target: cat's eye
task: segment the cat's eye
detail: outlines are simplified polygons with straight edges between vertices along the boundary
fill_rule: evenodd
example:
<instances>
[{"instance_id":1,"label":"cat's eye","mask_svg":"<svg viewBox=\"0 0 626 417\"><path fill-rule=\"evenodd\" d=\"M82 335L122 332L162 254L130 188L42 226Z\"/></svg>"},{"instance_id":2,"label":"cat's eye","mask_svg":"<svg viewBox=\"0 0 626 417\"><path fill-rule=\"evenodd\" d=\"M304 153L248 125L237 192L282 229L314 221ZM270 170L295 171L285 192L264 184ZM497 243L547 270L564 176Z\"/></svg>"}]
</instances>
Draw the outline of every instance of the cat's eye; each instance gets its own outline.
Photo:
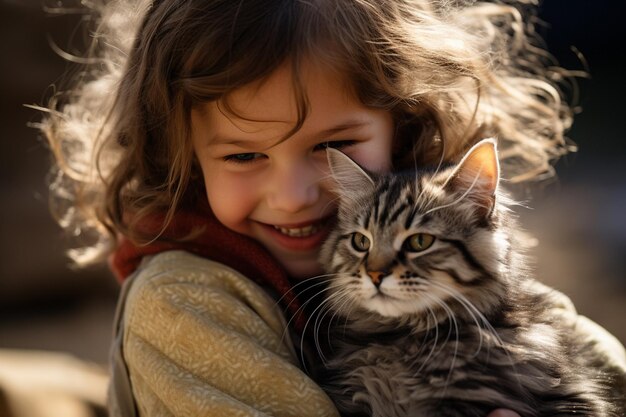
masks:
<instances>
[{"instance_id":1,"label":"cat's eye","mask_svg":"<svg viewBox=\"0 0 626 417\"><path fill-rule=\"evenodd\" d=\"M405 241L404 246L405 250L412 252L420 252L425 250L429 248L435 242L435 237L432 235L424 233L418 233L408 237Z\"/></svg>"},{"instance_id":2,"label":"cat's eye","mask_svg":"<svg viewBox=\"0 0 626 417\"><path fill-rule=\"evenodd\" d=\"M354 249L360 252L365 252L369 250L370 246L370 240L366 236L361 233L357 232L353 233L351 242Z\"/></svg>"}]
</instances>

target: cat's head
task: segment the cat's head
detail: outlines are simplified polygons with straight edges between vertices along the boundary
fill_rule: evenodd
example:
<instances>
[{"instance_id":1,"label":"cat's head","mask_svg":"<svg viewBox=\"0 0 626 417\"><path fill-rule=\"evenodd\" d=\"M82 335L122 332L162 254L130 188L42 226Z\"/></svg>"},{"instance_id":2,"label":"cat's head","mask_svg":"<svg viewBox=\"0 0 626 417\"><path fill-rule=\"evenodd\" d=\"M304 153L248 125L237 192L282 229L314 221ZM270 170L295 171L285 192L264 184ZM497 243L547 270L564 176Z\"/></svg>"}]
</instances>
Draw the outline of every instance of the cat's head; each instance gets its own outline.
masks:
<instances>
[{"instance_id":1,"label":"cat's head","mask_svg":"<svg viewBox=\"0 0 626 417\"><path fill-rule=\"evenodd\" d=\"M331 275L328 286L330 302L334 310L347 316L353 316L359 311L386 317L401 317L440 313L448 308L471 308L463 305L469 302L484 313L497 303L505 290L502 279L508 268L510 249L509 232L503 222L507 209L499 200L499 168L495 140L486 139L473 146L457 165L419 172L381 176L370 175L339 151L329 149L328 154L331 172L337 184L337 193L340 200L337 226L322 248L321 261Z\"/></svg>"}]
</instances>

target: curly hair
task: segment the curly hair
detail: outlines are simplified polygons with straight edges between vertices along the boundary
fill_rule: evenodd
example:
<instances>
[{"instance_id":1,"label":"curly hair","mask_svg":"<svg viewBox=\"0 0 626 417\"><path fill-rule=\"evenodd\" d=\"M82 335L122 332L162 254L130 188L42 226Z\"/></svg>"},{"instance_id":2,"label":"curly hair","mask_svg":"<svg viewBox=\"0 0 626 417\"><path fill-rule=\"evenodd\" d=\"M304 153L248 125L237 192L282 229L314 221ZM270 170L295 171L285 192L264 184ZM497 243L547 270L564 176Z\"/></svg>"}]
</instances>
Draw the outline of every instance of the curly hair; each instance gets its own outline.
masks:
<instances>
[{"instance_id":1,"label":"curly hair","mask_svg":"<svg viewBox=\"0 0 626 417\"><path fill-rule=\"evenodd\" d=\"M497 136L505 178L515 183L552 174L551 161L569 150L563 135L571 123L571 110L563 98L564 73L554 66L535 32L533 0L484 3L456 0L169 0L118 0L91 6L95 32L88 65L77 82L53 98L41 126L56 159L51 186L52 207L62 226L89 239L69 254L78 264L99 260L113 248L119 233L141 243L159 237L142 235L138 223L143 216L158 212L167 214L164 229L180 207L193 208L203 189L190 138L190 114L195 105L217 100L227 108L229 92L268 76L284 62L291 62L299 118L292 132L301 126L307 115L307 97L297 75L304 57L315 57L342 72L363 104L392 112L396 126L394 161L396 169L454 160L481 137Z\"/></svg>"}]
</instances>

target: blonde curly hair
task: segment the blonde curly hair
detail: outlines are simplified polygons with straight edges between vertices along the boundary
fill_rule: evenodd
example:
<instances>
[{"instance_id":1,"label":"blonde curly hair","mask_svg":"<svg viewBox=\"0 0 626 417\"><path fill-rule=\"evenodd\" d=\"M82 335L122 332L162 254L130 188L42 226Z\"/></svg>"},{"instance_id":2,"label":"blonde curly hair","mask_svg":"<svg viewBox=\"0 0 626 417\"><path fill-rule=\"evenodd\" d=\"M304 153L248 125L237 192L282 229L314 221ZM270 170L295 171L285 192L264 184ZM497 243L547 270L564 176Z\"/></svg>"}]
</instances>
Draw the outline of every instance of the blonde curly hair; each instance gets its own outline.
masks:
<instances>
[{"instance_id":1,"label":"blonde curly hair","mask_svg":"<svg viewBox=\"0 0 626 417\"><path fill-rule=\"evenodd\" d=\"M51 100L41 126L56 159L51 186L52 207L62 226L87 239L69 254L78 263L94 262L110 252L120 234L142 243L159 237L142 235L138 223L144 215L167 212L164 229L180 207L191 208L205 195L190 141L190 114L195 105L218 99L227 107L229 92L269 75L289 58L292 68L299 119L292 132L298 129L307 115L307 99L298 78L298 68L304 56L323 60L339 70L350 80L355 93L365 105L390 111L396 123L395 165L397 169L454 160L481 137L497 136L505 179L517 182L552 174L550 162L568 150L563 134L571 124L571 111L563 99L564 72L554 67L533 29L534 2L529 0L483 3L458 0L135 0L120 0L90 5L96 28L88 64L79 80Z\"/></svg>"}]
</instances>

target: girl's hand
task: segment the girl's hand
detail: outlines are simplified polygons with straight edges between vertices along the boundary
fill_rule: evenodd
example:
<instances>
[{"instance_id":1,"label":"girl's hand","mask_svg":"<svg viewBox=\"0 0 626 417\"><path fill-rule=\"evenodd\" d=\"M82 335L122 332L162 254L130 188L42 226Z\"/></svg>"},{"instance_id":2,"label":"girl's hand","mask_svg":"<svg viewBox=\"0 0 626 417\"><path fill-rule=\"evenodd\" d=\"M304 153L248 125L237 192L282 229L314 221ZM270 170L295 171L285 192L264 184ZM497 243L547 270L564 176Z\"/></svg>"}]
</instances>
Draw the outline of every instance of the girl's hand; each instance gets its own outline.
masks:
<instances>
[{"instance_id":1,"label":"girl's hand","mask_svg":"<svg viewBox=\"0 0 626 417\"><path fill-rule=\"evenodd\" d=\"M520 417L520 415L513 411L506 409L497 409L489 414L487 417Z\"/></svg>"}]
</instances>

